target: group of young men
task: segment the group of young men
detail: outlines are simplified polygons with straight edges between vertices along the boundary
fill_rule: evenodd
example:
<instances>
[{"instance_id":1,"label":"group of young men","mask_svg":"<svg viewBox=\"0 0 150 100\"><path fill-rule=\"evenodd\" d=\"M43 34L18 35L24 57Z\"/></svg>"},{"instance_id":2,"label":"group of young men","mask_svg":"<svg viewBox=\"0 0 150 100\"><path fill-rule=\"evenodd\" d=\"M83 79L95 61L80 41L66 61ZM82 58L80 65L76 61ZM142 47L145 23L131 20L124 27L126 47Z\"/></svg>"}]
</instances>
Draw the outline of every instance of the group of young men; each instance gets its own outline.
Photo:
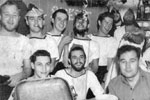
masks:
<instances>
[{"instance_id":1,"label":"group of young men","mask_svg":"<svg viewBox=\"0 0 150 100\"><path fill-rule=\"evenodd\" d=\"M52 18L51 22L52 26L52 30L49 32L43 33L43 29L45 25L45 17L44 11L38 8L34 5L30 5L29 9L25 17L26 23L29 26L30 32L26 37L16 32L16 30L20 18L18 5L12 1L6 1L0 8L0 19L1 23L0 38L0 54L1 52L0 61L0 75L6 75L10 77L7 81L9 87L15 87L20 81L25 79L27 80L42 79L50 77L60 77L68 82L69 86L74 89L73 97L77 100L85 100L87 95L88 90L91 89L94 95L96 100L106 99L107 100L150 100L149 92L150 94L150 74L142 70L139 66L139 61L141 54L140 49L136 47L129 44L130 43L140 45L141 49L144 41L144 33L134 22L135 20L131 9L127 10L125 16L123 17L126 23L124 29L125 35L120 32L115 34L122 35L120 39L110 36L109 33L112 29L114 24L114 16L109 12L105 12L99 15L97 21L97 26L98 32L94 34L89 34L88 31L90 23L88 16L85 11L82 11L75 16L73 23L73 33L64 33L68 23L69 17L68 13L63 9L58 9L52 14ZM111 94L106 94L101 83L104 83L106 76L107 71L108 71L113 63L116 53L117 55L117 61L119 65L120 73L115 79L111 80L108 86L108 92ZM6 94L1 88L0 93L0 100L12 100L14 96L15 88L11 95L6 90ZM1 84L0 88L4 87L6 84ZM128 31L128 34L125 32ZM51 74L55 74L54 76Z\"/></svg>"}]
</instances>

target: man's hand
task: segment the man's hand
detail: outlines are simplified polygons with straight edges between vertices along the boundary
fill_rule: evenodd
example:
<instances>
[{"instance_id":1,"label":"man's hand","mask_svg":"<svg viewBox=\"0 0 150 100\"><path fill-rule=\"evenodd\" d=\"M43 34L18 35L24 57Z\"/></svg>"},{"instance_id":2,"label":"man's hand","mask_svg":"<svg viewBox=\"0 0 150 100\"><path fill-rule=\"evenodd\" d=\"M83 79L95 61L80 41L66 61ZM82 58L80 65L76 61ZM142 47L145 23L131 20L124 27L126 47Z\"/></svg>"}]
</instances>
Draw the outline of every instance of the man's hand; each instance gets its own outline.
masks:
<instances>
[{"instance_id":1,"label":"man's hand","mask_svg":"<svg viewBox=\"0 0 150 100\"><path fill-rule=\"evenodd\" d=\"M22 73L17 73L17 74L10 76L9 80L7 81L10 82L9 86L11 87L15 87L23 78Z\"/></svg>"},{"instance_id":2,"label":"man's hand","mask_svg":"<svg viewBox=\"0 0 150 100\"><path fill-rule=\"evenodd\" d=\"M125 33L123 37L124 40L129 40L133 38L131 33Z\"/></svg>"},{"instance_id":3,"label":"man's hand","mask_svg":"<svg viewBox=\"0 0 150 100\"><path fill-rule=\"evenodd\" d=\"M70 43L73 39L71 36L64 36L61 41L62 44L65 45Z\"/></svg>"}]
</instances>

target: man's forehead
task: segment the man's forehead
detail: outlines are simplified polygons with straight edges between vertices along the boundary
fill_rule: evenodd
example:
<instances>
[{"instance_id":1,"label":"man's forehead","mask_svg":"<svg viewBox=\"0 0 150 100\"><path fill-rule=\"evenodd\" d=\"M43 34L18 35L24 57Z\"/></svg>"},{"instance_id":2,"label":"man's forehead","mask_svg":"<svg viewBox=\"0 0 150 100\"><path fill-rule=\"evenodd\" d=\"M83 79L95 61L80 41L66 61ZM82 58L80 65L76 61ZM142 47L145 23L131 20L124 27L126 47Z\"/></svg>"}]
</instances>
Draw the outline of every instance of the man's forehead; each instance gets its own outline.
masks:
<instances>
[{"instance_id":1,"label":"man's forehead","mask_svg":"<svg viewBox=\"0 0 150 100\"><path fill-rule=\"evenodd\" d=\"M30 18L42 18L42 15L38 16L36 15L32 15L34 16L27 16Z\"/></svg>"},{"instance_id":2,"label":"man's forehead","mask_svg":"<svg viewBox=\"0 0 150 100\"><path fill-rule=\"evenodd\" d=\"M132 58L137 58L137 54L136 51L132 50L133 51L127 51L123 53L120 55L120 59L124 59L125 57Z\"/></svg>"},{"instance_id":3,"label":"man's forehead","mask_svg":"<svg viewBox=\"0 0 150 100\"><path fill-rule=\"evenodd\" d=\"M61 12L57 12L56 17L67 19L67 15L66 14Z\"/></svg>"},{"instance_id":4,"label":"man's forehead","mask_svg":"<svg viewBox=\"0 0 150 100\"><path fill-rule=\"evenodd\" d=\"M71 55L74 56L80 55L80 56L84 55L84 54L82 50L75 50L73 51L72 51Z\"/></svg>"},{"instance_id":5,"label":"man's forehead","mask_svg":"<svg viewBox=\"0 0 150 100\"><path fill-rule=\"evenodd\" d=\"M6 5L2 7L2 12L6 13L8 10L11 11L16 11L14 12L19 13L19 10L16 5ZM13 9L12 10L12 8L13 8Z\"/></svg>"}]
</instances>

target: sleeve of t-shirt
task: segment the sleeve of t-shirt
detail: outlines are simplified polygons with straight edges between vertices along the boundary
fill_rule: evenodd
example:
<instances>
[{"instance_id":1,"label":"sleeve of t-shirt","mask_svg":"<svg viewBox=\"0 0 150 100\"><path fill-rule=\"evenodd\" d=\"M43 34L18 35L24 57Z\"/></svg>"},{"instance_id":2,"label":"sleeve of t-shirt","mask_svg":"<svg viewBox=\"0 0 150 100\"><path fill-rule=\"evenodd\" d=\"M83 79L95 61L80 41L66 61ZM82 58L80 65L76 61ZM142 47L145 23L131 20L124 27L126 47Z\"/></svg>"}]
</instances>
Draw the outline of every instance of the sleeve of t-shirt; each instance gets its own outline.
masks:
<instances>
[{"instance_id":1,"label":"sleeve of t-shirt","mask_svg":"<svg viewBox=\"0 0 150 100\"><path fill-rule=\"evenodd\" d=\"M23 51L22 49L23 55L23 59L29 59L32 53L32 48L29 42L29 39L27 37L25 40L21 40L24 41L23 46Z\"/></svg>"},{"instance_id":2,"label":"sleeve of t-shirt","mask_svg":"<svg viewBox=\"0 0 150 100\"><path fill-rule=\"evenodd\" d=\"M92 53L91 59L95 59L99 58L99 53L100 55L99 51L100 51L98 43L94 41L91 41L90 45L91 43L90 48L90 49Z\"/></svg>"},{"instance_id":3,"label":"sleeve of t-shirt","mask_svg":"<svg viewBox=\"0 0 150 100\"><path fill-rule=\"evenodd\" d=\"M49 42L48 41L49 46L48 48L51 55L51 58L56 58L58 61L59 57L58 48L56 41L52 38L48 38L50 39L48 40Z\"/></svg>"},{"instance_id":4,"label":"sleeve of t-shirt","mask_svg":"<svg viewBox=\"0 0 150 100\"><path fill-rule=\"evenodd\" d=\"M150 55L149 57L150 52L150 48L148 48L143 54L143 59L147 61L150 61Z\"/></svg>"},{"instance_id":5,"label":"sleeve of t-shirt","mask_svg":"<svg viewBox=\"0 0 150 100\"><path fill-rule=\"evenodd\" d=\"M102 94L103 96L104 90L100 84L96 76L93 72L89 71L87 72L88 74L88 83L87 83L89 87L92 91L95 96L96 99L100 99L101 97Z\"/></svg>"},{"instance_id":6,"label":"sleeve of t-shirt","mask_svg":"<svg viewBox=\"0 0 150 100\"><path fill-rule=\"evenodd\" d=\"M118 47L117 42L115 39L112 39L112 41L108 49L109 52L108 53L107 57L110 58L114 58L116 55Z\"/></svg>"}]
</instances>

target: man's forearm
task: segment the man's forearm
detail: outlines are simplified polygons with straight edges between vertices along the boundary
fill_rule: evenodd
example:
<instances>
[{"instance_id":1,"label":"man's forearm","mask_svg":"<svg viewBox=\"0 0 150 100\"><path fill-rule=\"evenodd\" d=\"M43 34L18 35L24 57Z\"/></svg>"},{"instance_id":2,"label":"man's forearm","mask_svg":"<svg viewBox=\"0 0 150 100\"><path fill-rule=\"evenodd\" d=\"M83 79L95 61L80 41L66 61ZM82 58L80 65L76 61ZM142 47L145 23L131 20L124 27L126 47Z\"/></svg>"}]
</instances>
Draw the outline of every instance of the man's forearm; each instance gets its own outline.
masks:
<instances>
[{"instance_id":1,"label":"man's forearm","mask_svg":"<svg viewBox=\"0 0 150 100\"><path fill-rule=\"evenodd\" d=\"M28 78L31 74L32 71L31 68L24 68L22 72L22 79L24 79Z\"/></svg>"}]
</instances>

